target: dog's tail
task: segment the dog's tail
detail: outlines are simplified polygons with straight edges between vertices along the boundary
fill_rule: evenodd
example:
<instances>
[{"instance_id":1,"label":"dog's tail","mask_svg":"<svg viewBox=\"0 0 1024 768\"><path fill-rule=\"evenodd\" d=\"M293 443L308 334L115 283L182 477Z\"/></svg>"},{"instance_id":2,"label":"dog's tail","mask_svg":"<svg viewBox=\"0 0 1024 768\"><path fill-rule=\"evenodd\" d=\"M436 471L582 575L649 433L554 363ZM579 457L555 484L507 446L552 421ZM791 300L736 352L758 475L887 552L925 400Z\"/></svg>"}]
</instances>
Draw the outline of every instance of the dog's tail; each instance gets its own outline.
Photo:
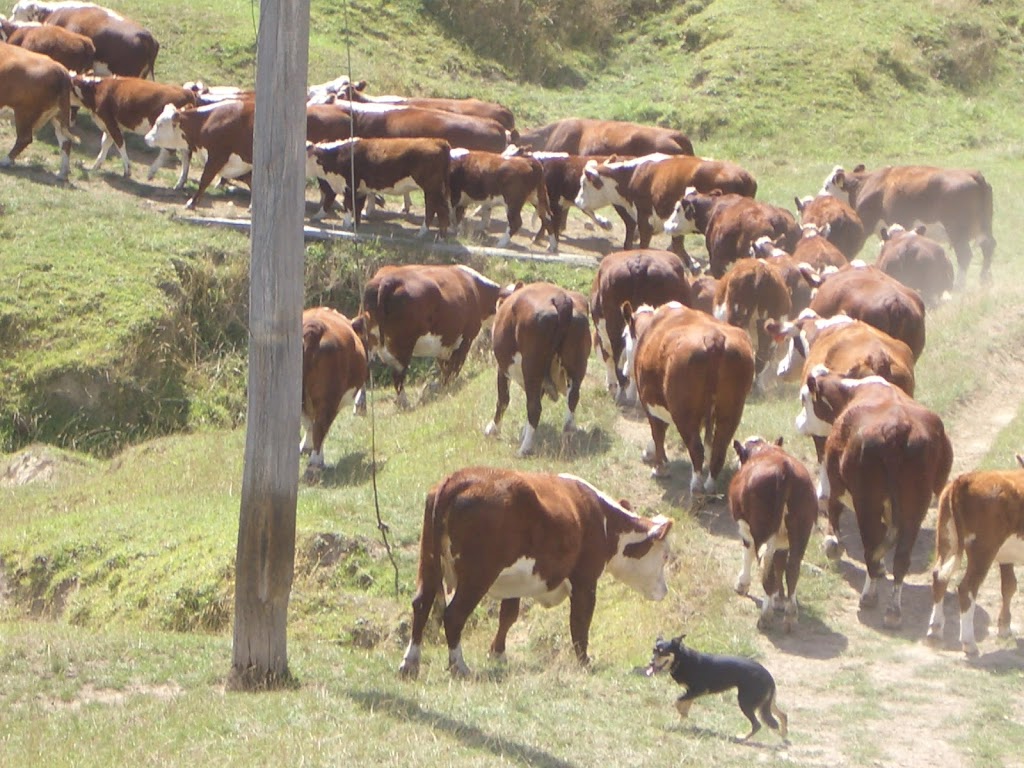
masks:
<instances>
[{"instance_id":1,"label":"dog's tail","mask_svg":"<svg viewBox=\"0 0 1024 768\"><path fill-rule=\"evenodd\" d=\"M787 739L788 729L788 717L778 706L776 702L776 689L773 687L771 691L759 708L759 714L766 725L770 728L778 731L780 735L783 739Z\"/></svg>"}]
</instances>

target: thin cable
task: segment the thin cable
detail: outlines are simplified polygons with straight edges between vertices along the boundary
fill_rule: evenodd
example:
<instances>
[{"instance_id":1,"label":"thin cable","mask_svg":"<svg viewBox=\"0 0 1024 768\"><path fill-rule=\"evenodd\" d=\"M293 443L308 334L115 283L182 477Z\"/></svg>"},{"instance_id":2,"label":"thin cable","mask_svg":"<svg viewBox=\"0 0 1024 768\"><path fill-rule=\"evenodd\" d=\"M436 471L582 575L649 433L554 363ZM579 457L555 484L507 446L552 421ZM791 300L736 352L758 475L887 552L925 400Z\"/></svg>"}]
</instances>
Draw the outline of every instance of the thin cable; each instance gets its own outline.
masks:
<instances>
[{"instance_id":1,"label":"thin cable","mask_svg":"<svg viewBox=\"0 0 1024 768\"><path fill-rule=\"evenodd\" d=\"M345 43L347 66L348 87L347 91L350 128L350 171L349 186L353 233L358 235L357 199L357 192L355 184L355 165L354 161L355 153L355 112L353 105L352 92L354 87L352 75L349 14L349 2L346 0L344 7Z\"/></svg>"}]
</instances>

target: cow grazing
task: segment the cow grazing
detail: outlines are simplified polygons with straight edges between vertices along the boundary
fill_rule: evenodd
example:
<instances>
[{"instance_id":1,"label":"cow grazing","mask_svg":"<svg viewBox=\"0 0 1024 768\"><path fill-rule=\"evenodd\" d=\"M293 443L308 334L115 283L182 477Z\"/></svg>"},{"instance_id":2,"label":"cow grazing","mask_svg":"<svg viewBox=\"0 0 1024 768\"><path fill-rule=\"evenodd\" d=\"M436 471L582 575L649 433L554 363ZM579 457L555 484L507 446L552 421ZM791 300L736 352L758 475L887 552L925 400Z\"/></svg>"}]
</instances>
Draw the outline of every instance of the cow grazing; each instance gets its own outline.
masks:
<instances>
[{"instance_id":1,"label":"cow grazing","mask_svg":"<svg viewBox=\"0 0 1024 768\"><path fill-rule=\"evenodd\" d=\"M134 77L113 77L101 78L77 74L72 81L72 100L92 112L95 120L103 132L99 154L89 170L99 169L111 147L116 146L123 161L123 176L131 177L131 162L128 156L124 132L147 135L168 103L178 108L197 105L196 93L182 87L162 84ZM152 179L165 161L169 150L161 148L157 158L150 167L147 178Z\"/></svg>"},{"instance_id":2,"label":"cow grazing","mask_svg":"<svg viewBox=\"0 0 1024 768\"><path fill-rule=\"evenodd\" d=\"M196 192L186 203L186 209L194 209L206 189L218 175L228 179L237 179L250 185L253 159L253 131L255 112L255 101L238 100L224 102L204 107L179 109L172 104L167 104L144 139L149 146L170 150L183 150L189 158L198 150L205 150L207 158ZM182 170L175 188L182 189L187 178L188 162L183 160Z\"/></svg>"},{"instance_id":3,"label":"cow grazing","mask_svg":"<svg viewBox=\"0 0 1024 768\"><path fill-rule=\"evenodd\" d=\"M799 617L796 593L802 559L819 513L814 484L806 467L782 448L782 437L773 444L757 436L732 443L742 465L729 484L728 499L730 511L737 524L744 549L741 569L735 587L738 594L747 595L751 581L751 571L755 558L761 563L764 598L758 623L758 628L767 629L773 622L773 612L776 607L784 609L784 629L788 633Z\"/></svg>"},{"instance_id":4,"label":"cow grazing","mask_svg":"<svg viewBox=\"0 0 1024 768\"><path fill-rule=\"evenodd\" d=\"M670 552L668 538L673 520L660 516L650 519L635 515L625 502L616 502L587 482L573 476L518 472L494 468L470 467L455 472L429 491L425 504L411 638L399 670L403 676L415 677L419 672L424 629L436 597L454 591L444 610L444 626L448 649L448 667L453 675L465 677L471 673L463 658L461 639L466 620L486 594L501 601L499 623L490 651L493 656L504 660L507 632L518 617L521 598L530 597L548 608L570 599L569 623L573 649L582 664L588 663L589 631L594 612L598 579L606 568L612 575L650 600L662 600L668 592L664 570Z\"/></svg>"},{"instance_id":5,"label":"cow grazing","mask_svg":"<svg viewBox=\"0 0 1024 768\"><path fill-rule=\"evenodd\" d=\"M378 356L391 370L399 407L409 407L403 384L411 357L432 357L437 359L443 385L460 371L472 344L481 329L494 315L500 286L472 269L462 265L403 265L382 267L364 287L361 310L353 325L363 339L369 353Z\"/></svg>"},{"instance_id":6,"label":"cow grazing","mask_svg":"<svg viewBox=\"0 0 1024 768\"><path fill-rule=\"evenodd\" d=\"M780 323L788 320L792 310L792 299L783 274L774 264L762 259L742 259L719 282L716 293L713 310L714 317L746 331L751 340L756 340L755 383L760 392L765 389L767 375L771 373L768 364L771 360L776 346L775 339L764 326L769 319Z\"/></svg>"},{"instance_id":7,"label":"cow grazing","mask_svg":"<svg viewBox=\"0 0 1024 768\"><path fill-rule=\"evenodd\" d=\"M67 70L60 64L46 56L6 43L0 43L0 115L14 120L16 132L15 142L7 157L0 158L0 167L9 167L32 141L34 133L48 122L52 123L61 154L61 162L58 178L66 181L70 167L70 150L75 139L71 131L71 78Z\"/></svg>"},{"instance_id":8,"label":"cow grazing","mask_svg":"<svg viewBox=\"0 0 1024 768\"><path fill-rule=\"evenodd\" d=\"M305 431L300 448L301 453L310 453L308 468L313 471L324 467L323 442L341 407L354 402L357 411L366 408L364 387L368 379L367 355L362 341L353 329L351 320L328 306L304 310L303 315L302 419Z\"/></svg>"},{"instance_id":9,"label":"cow grazing","mask_svg":"<svg viewBox=\"0 0 1024 768\"><path fill-rule=\"evenodd\" d=\"M917 361L925 346L926 336L924 303L919 294L875 267L855 262L841 270L823 277L809 307L821 317L826 318L841 314L864 321L893 337L907 343Z\"/></svg>"},{"instance_id":10,"label":"cow grazing","mask_svg":"<svg viewBox=\"0 0 1024 768\"><path fill-rule=\"evenodd\" d=\"M566 396L567 411L562 433L567 435L576 429L575 414L591 348L587 300L581 293L565 290L553 284L541 282L527 285L517 284L508 296L499 299L492 330L492 345L497 364L497 402L494 417L483 432L489 436L498 434L502 418L510 400L509 380L514 379L525 391L527 403L527 421L523 429L519 456L525 456L533 452L535 432L540 420L543 394L557 402L560 395Z\"/></svg>"},{"instance_id":11,"label":"cow grazing","mask_svg":"<svg viewBox=\"0 0 1024 768\"><path fill-rule=\"evenodd\" d=\"M1024 564L1024 471L1016 470L977 471L961 474L944 489L940 498L936 532L936 563L933 573L933 607L928 630L928 640L941 642L944 624L943 600L949 583L966 553L966 569L957 589L960 618L960 640L964 653L975 657L978 653L974 629L974 612L980 587L993 563L1000 567L1002 604L998 619L999 637L1009 637L1011 633L1010 603L1017 587L1013 566Z\"/></svg>"},{"instance_id":12,"label":"cow grazing","mask_svg":"<svg viewBox=\"0 0 1024 768\"><path fill-rule=\"evenodd\" d=\"M31 23L17 24L0 16L0 40L49 57L66 67L69 71L84 72L94 69L95 46L90 38L56 26Z\"/></svg>"},{"instance_id":13,"label":"cow grazing","mask_svg":"<svg viewBox=\"0 0 1024 768\"><path fill-rule=\"evenodd\" d=\"M887 228L883 227L880 232L883 243L876 265L881 270L905 285L918 291L927 306L935 306L954 289L954 267L941 244L925 235L926 228L922 225L908 231L898 224Z\"/></svg>"},{"instance_id":14,"label":"cow grazing","mask_svg":"<svg viewBox=\"0 0 1024 768\"><path fill-rule=\"evenodd\" d=\"M704 234L709 257L708 271L716 278L721 278L732 262L749 256L751 247L758 238L766 236L790 253L801 233L795 218L785 209L736 194L703 194L698 191L688 191L686 195L676 202L670 218L665 224L665 230L674 237L692 233Z\"/></svg>"},{"instance_id":15,"label":"cow grazing","mask_svg":"<svg viewBox=\"0 0 1024 768\"><path fill-rule=\"evenodd\" d=\"M630 345L627 349L627 364L633 367L640 402L648 418L653 438L643 457L654 465L653 476L667 475L667 460L664 445L668 424L675 424L688 451L692 466L691 493L714 493L717 478L724 466L727 450L738 426L753 379L754 357L749 338L745 332L697 311L672 302L653 310L644 306L634 311L628 304L622 309L629 326ZM704 474L706 453L709 457L706 478Z\"/></svg>"},{"instance_id":16,"label":"cow grazing","mask_svg":"<svg viewBox=\"0 0 1024 768\"><path fill-rule=\"evenodd\" d=\"M590 295L590 311L596 330L597 347L606 366L606 385L620 403L636 402L636 389L631 368L625 365L624 355L626 343L623 335L626 327L621 308L628 301L632 307L648 306L655 307L674 301L689 307L692 303L691 288L687 281L685 265L677 255L668 251L648 249L612 252L601 260L593 282Z\"/></svg>"},{"instance_id":17,"label":"cow grazing","mask_svg":"<svg viewBox=\"0 0 1024 768\"><path fill-rule=\"evenodd\" d=\"M982 282L990 280L990 269L996 243L992 233L993 204L991 187L979 171L921 166L887 166L871 172L859 165L849 172L838 166L826 178L822 191L849 202L860 217L867 231L874 231L879 223L898 224L909 229L918 223L942 225L956 254L958 264L957 285L963 287L972 256L971 241L977 241L983 256L981 275Z\"/></svg>"},{"instance_id":18,"label":"cow grazing","mask_svg":"<svg viewBox=\"0 0 1024 768\"><path fill-rule=\"evenodd\" d=\"M150 31L137 23L101 6L70 0L62 2L42 2L38 0L21 0L14 7L11 18L16 21L34 21L63 28L89 38L95 46L95 70L97 74L155 78L154 67L160 46Z\"/></svg>"},{"instance_id":19,"label":"cow grazing","mask_svg":"<svg viewBox=\"0 0 1024 768\"><path fill-rule=\"evenodd\" d=\"M860 530L867 573L859 604L864 608L878 605L878 584L885 579L884 554L895 544L892 599L882 619L887 627L899 627L902 621L901 591L913 548L933 494L941 493L952 467L953 450L940 417L882 378L848 379L821 367L811 371L801 390L802 410L797 422L798 432L826 437L818 491L819 498L827 501L826 555L834 559L840 557L839 526L844 499L849 498Z\"/></svg>"},{"instance_id":20,"label":"cow grazing","mask_svg":"<svg viewBox=\"0 0 1024 768\"><path fill-rule=\"evenodd\" d=\"M482 229L485 233L490 221L491 210L494 206L504 205L507 216L507 229L495 245L500 248L506 247L522 226L522 208L527 202L533 206L549 234L548 252L557 252L557 239L550 209L543 169L540 162L530 157L506 156L488 152L453 150L451 162L451 205L458 223L463 220L468 204L481 205Z\"/></svg>"},{"instance_id":21,"label":"cow grazing","mask_svg":"<svg viewBox=\"0 0 1024 768\"><path fill-rule=\"evenodd\" d=\"M682 133L676 130L618 121L581 118L566 118L521 134L518 143L525 148L537 151L564 152L575 155L617 155L640 156L655 153L693 155L694 151L691 141Z\"/></svg>"},{"instance_id":22,"label":"cow grazing","mask_svg":"<svg viewBox=\"0 0 1024 768\"><path fill-rule=\"evenodd\" d=\"M451 173L450 146L443 139L369 139L357 138L320 144L307 143L307 175L320 180L321 202L314 218L320 218L329 211L339 191L345 196L347 210L354 211L356 224L360 224L362 204L368 193L403 194L418 188L424 192L425 212L419 235L426 236L435 216L440 236L446 238L450 222L450 185ZM350 177L355 173L355 200L351 200Z\"/></svg>"},{"instance_id":23,"label":"cow grazing","mask_svg":"<svg viewBox=\"0 0 1024 768\"><path fill-rule=\"evenodd\" d=\"M812 197L796 198L796 207L800 215L802 225L812 225L822 232L827 231L826 238L841 251L847 261L852 260L858 256L870 232L850 205L837 197L824 192Z\"/></svg>"}]
</instances>

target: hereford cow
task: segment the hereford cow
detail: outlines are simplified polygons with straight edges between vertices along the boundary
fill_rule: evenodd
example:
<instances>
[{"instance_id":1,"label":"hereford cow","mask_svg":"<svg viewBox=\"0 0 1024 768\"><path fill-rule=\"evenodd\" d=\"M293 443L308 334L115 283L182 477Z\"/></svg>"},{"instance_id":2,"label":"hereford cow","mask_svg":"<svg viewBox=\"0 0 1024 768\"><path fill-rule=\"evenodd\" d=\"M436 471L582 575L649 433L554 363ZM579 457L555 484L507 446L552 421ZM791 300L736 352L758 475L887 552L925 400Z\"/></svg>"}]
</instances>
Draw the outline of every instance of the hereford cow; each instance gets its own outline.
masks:
<instances>
[{"instance_id":1,"label":"hereford cow","mask_svg":"<svg viewBox=\"0 0 1024 768\"><path fill-rule=\"evenodd\" d=\"M418 187L424 193L425 213L419 235L425 236L436 215L440 237L447 237L450 220L450 147L443 139L370 139L356 138L320 144L307 143L307 175L320 180L321 204L313 218L320 218L329 211L339 191L346 197L346 210L354 211L356 224L360 224L362 204L369 191L400 195ZM350 177L355 173L355 200L351 201Z\"/></svg>"},{"instance_id":2,"label":"hereford cow","mask_svg":"<svg viewBox=\"0 0 1024 768\"><path fill-rule=\"evenodd\" d=\"M802 224L801 229L801 234L793 249L792 258L798 263L806 263L820 273L831 267L837 269L845 267L849 262L843 252L829 239L830 231L830 225L821 228L813 224Z\"/></svg>"},{"instance_id":3,"label":"hereford cow","mask_svg":"<svg viewBox=\"0 0 1024 768\"><path fill-rule=\"evenodd\" d=\"M654 153L694 155L692 143L684 134L676 130L618 121L581 118L566 118L521 134L518 143L522 146L535 151L564 152L575 155L620 155L641 156Z\"/></svg>"},{"instance_id":4,"label":"hereford cow","mask_svg":"<svg viewBox=\"0 0 1024 768\"><path fill-rule=\"evenodd\" d=\"M485 323L489 323L495 312L500 286L477 272L463 265L403 265L382 267L364 288L360 313L353 325L366 343L368 353L376 355L391 369L399 407L408 407L404 386L406 371L413 356L437 358L442 386L459 372L474 340Z\"/></svg>"},{"instance_id":5,"label":"hereford cow","mask_svg":"<svg viewBox=\"0 0 1024 768\"><path fill-rule=\"evenodd\" d=\"M764 630L772 625L774 608L784 609L784 631L789 632L798 619L796 592L802 560L819 512L814 484L806 467L782 448L782 437L773 444L757 436L732 443L742 465L729 484L728 499L730 511L737 524L744 549L741 569L734 588L738 594L747 595L751 582L751 571L755 558L761 563L764 597L758 627Z\"/></svg>"},{"instance_id":6,"label":"hereford cow","mask_svg":"<svg viewBox=\"0 0 1024 768\"><path fill-rule=\"evenodd\" d=\"M1011 633L1010 603L1017 587L1013 566L1024 564L1024 472L1017 470L975 471L960 475L946 487L940 498L936 532L936 563L933 573L933 607L928 630L928 640L941 642L944 624L943 602L949 582L966 553L967 566L957 590L960 616L960 641L967 656L979 655L974 630L974 612L980 587L993 563L1000 567L1002 603L998 619L998 636L1009 637Z\"/></svg>"},{"instance_id":7,"label":"hereford cow","mask_svg":"<svg viewBox=\"0 0 1024 768\"><path fill-rule=\"evenodd\" d=\"M792 214L782 208L735 194L703 194L698 191L687 191L686 195L676 202L673 212L665 225L666 232L677 238L690 233L704 234L709 257L708 271L716 278L721 278L732 262L749 256L751 247L758 238L766 236L780 245L783 249L791 252L800 234L800 230Z\"/></svg>"},{"instance_id":8,"label":"hereford cow","mask_svg":"<svg viewBox=\"0 0 1024 768\"><path fill-rule=\"evenodd\" d=\"M481 208L482 231L487 232L492 208L501 204L505 207L507 216L507 229L495 245L499 248L505 248L522 226L522 208L527 202L535 209L544 227L549 233L548 252L557 252L557 238L552 220L543 169L540 162L530 157L506 156L489 152L453 150L451 162L451 204L457 222L463 221L467 205L479 204Z\"/></svg>"},{"instance_id":9,"label":"hereford cow","mask_svg":"<svg viewBox=\"0 0 1024 768\"><path fill-rule=\"evenodd\" d=\"M724 465L727 450L738 426L753 379L754 355L746 332L672 301L656 309L642 307L634 311L628 304L622 309L630 330L627 362L633 369L640 401L650 424L652 440L643 457L654 465L653 476L665 476L668 472L664 443L669 422L675 424L688 451L692 463L691 493L714 493L717 478ZM710 455L706 479L704 475L706 453Z\"/></svg>"},{"instance_id":10,"label":"hereford cow","mask_svg":"<svg viewBox=\"0 0 1024 768\"><path fill-rule=\"evenodd\" d=\"M123 176L131 177L131 162L128 156L124 132L147 135L168 103L178 108L197 105L196 93L183 87L161 84L135 77L114 77L100 78L84 75L75 75L72 82L72 101L93 113L95 121L103 132L99 154L89 170L99 169L111 147L116 146L123 161ZM169 150L161 148L146 177L152 179L165 162Z\"/></svg>"},{"instance_id":11,"label":"hereford cow","mask_svg":"<svg viewBox=\"0 0 1024 768\"><path fill-rule=\"evenodd\" d=\"M576 199L577 206L595 211L610 204L625 207L637 223L639 248L648 248L653 234L664 231L672 236L672 248L692 267L683 245L683 232L672 231L666 225L680 199L691 188L703 193L718 192L752 197L756 192L756 182L750 174L738 165L687 156L669 156L654 154L623 162L587 163L580 181L580 191Z\"/></svg>"},{"instance_id":12,"label":"hereford cow","mask_svg":"<svg viewBox=\"0 0 1024 768\"><path fill-rule=\"evenodd\" d=\"M439 138L447 140L452 147L500 153L509 145L509 132L499 123L490 119L420 108L397 105L379 105L374 109L360 109L359 105L345 102L335 102L334 108L345 112L344 134L339 139L350 138L352 130L357 137L370 138Z\"/></svg>"},{"instance_id":13,"label":"hereford cow","mask_svg":"<svg viewBox=\"0 0 1024 768\"><path fill-rule=\"evenodd\" d=\"M88 37L95 46L95 70L97 74L154 78L154 64L159 51L159 44L149 30L107 8L74 0L59 2L43 2L39 0L20 0L14 7L11 18L15 21L34 21L63 28Z\"/></svg>"},{"instance_id":14,"label":"hereford cow","mask_svg":"<svg viewBox=\"0 0 1024 768\"><path fill-rule=\"evenodd\" d=\"M883 244L876 265L881 270L905 285L918 291L927 306L935 306L954 289L954 267L941 244L925 235L926 228L922 225L908 231L899 225L881 229L880 234Z\"/></svg>"},{"instance_id":15,"label":"hereford cow","mask_svg":"<svg viewBox=\"0 0 1024 768\"><path fill-rule=\"evenodd\" d=\"M720 280L717 279L707 274L702 274L694 279L691 283L692 303L692 307L713 316L714 310L714 302Z\"/></svg>"},{"instance_id":16,"label":"hereford cow","mask_svg":"<svg viewBox=\"0 0 1024 768\"><path fill-rule=\"evenodd\" d=\"M519 614L520 600L528 596L548 608L570 599L569 621L572 646L581 664L588 664L589 631L595 607L598 579L606 568L612 575L650 600L662 600L667 593L664 567L669 555L671 519L660 516L650 519L636 516L625 502L616 502L587 482L573 476L518 472L494 468L472 467L455 472L430 490L425 503L411 638L399 670L403 676L415 677L419 671L424 630L435 599L453 591L443 613L448 652L448 668L453 675L465 677L471 673L463 658L461 642L465 622L486 594L500 600L499 625L490 649L491 655L504 660L507 633Z\"/></svg>"},{"instance_id":17,"label":"hereford cow","mask_svg":"<svg viewBox=\"0 0 1024 768\"><path fill-rule=\"evenodd\" d=\"M0 16L0 40L49 57L60 63L70 71L84 72L94 69L95 46L90 38L56 26L31 23L17 24Z\"/></svg>"},{"instance_id":18,"label":"hereford cow","mask_svg":"<svg viewBox=\"0 0 1024 768\"><path fill-rule=\"evenodd\" d=\"M933 494L940 493L948 478L953 458L952 447L940 417L879 376L849 380L820 366L810 372L801 391L802 410L797 427L802 434L827 436L819 482L819 498L827 501L826 554L833 559L840 557L839 525L844 499L851 498L862 540L867 574L860 600L861 608L877 606L879 582L885 580L884 554L895 543L892 598L884 616L885 627L899 627L902 621L901 600L903 582L910 565L911 552Z\"/></svg>"},{"instance_id":19,"label":"hereford cow","mask_svg":"<svg viewBox=\"0 0 1024 768\"><path fill-rule=\"evenodd\" d=\"M180 109L171 104L166 105L145 137L148 146L171 150L184 150L187 157L199 150L205 150L207 158L196 192L186 203L186 209L194 209L207 188L218 175L227 179L237 179L250 186L253 157L253 130L255 111L255 101L240 100L223 102L205 107ZM182 163L182 171L175 189L183 188L187 176L188 161Z\"/></svg>"},{"instance_id":20,"label":"hereford cow","mask_svg":"<svg viewBox=\"0 0 1024 768\"><path fill-rule=\"evenodd\" d=\"M16 132L16 140L8 156L0 159L0 167L10 167L19 155L33 140L33 134L49 121L53 126L61 154L61 163L58 178L66 181L70 167L70 150L75 139L70 129L71 97L71 79L67 70L60 64L46 56L6 43L0 43L0 115L13 120Z\"/></svg>"},{"instance_id":21,"label":"hereford cow","mask_svg":"<svg viewBox=\"0 0 1024 768\"><path fill-rule=\"evenodd\" d=\"M648 306L655 307L673 301L689 306L693 303L683 261L673 252L651 249L613 252L605 256L601 261L593 282L590 295L590 311L596 330L596 342L600 355L606 366L606 385L620 403L635 402L637 395L631 367L625 365L624 354L626 343L624 337L626 327L621 308L628 301L633 307Z\"/></svg>"},{"instance_id":22,"label":"hereford cow","mask_svg":"<svg viewBox=\"0 0 1024 768\"><path fill-rule=\"evenodd\" d=\"M809 307L821 317L826 318L841 314L864 321L893 337L906 343L910 348L916 361L924 348L926 339L925 306L919 294L875 267L856 262L822 278Z\"/></svg>"},{"instance_id":23,"label":"hereford cow","mask_svg":"<svg viewBox=\"0 0 1024 768\"><path fill-rule=\"evenodd\" d=\"M806 277L809 264L805 262L798 262L796 258L776 246L774 242L766 236L762 236L752 244L750 254L754 258L762 259L779 271L785 284L790 297L791 305L791 316L798 314L809 306L813 293L813 287Z\"/></svg>"},{"instance_id":24,"label":"hereford cow","mask_svg":"<svg viewBox=\"0 0 1024 768\"><path fill-rule=\"evenodd\" d=\"M926 166L889 166L868 172L862 164L848 172L838 166L826 178L822 191L848 201L860 217L867 231L874 231L879 223L899 224L908 229L919 223L941 223L956 254L958 263L957 286L963 286L972 256L971 241L976 240L981 249L983 257L981 276L983 282L990 280L990 269L996 243L992 233L993 204L991 187L979 171L941 168Z\"/></svg>"},{"instance_id":25,"label":"hereford cow","mask_svg":"<svg viewBox=\"0 0 1024 768\"><path fill-rule=\"evenodd\" d=\"M330 307L305 309L303 318L302 419L306 431L299 450L310 455L308 466L310 470L322 469L324 465L323 442L341 407L354 402L356 411L365 410L365 396L364 387L368 379L367 355L363 344L348 318Z\"/></svg>"},{"instance_id":26,"label":"hereford cow","mask_svg":"<svg viewBox=\"0 0 1024 768\"><path fill-rule=\"evenodd\" d=\"M841 251L847 261L853 260L861 251L869 233L860 218L850 205L835 196L823 192L813 197L796 198L796 207L800 215L802 225L814 225L820 232L825 232L827 227L826 238Z\"/></svg>"},{"instance_id":27,"label":"hereford cow","mask_svg":"<svg viewBox=\"0 0 1024 768\"><path fill-rule=\"evenodd\" d=\"M509 296L499 299L492 330L492 345L497 364L497 402L494 417L484 431L487 436L498 435L503 415L510 401L509 378L514 379L524 390L527 403L527 422L523 429L519 456L525 456L533 452L535 434L541 414L543 394L556 402L561 394L566 396L567 412L562 434L568 434L576 429L575 414L591 348L586 298L578 292L568 291L549 283L540 282L527 285L516 284Z\"/></svg>"},{"instance_id":28,"label":"hereford cow","mask_svg":"<svg viewBox=\"0 0 1024 768\"><path fill-rule=\"evenodd\" d=\"M719 281L713 309L713 317L747 331L751 340L756 340L755 375L755 384L759 391L765 390L767 376L771 373L768 364L771 360L776 346L775 339L765 327L767 321L785 322L792 312L792 301L783 273L775 266L764 259L742 259Z\"/></svg>"}]
</instances>

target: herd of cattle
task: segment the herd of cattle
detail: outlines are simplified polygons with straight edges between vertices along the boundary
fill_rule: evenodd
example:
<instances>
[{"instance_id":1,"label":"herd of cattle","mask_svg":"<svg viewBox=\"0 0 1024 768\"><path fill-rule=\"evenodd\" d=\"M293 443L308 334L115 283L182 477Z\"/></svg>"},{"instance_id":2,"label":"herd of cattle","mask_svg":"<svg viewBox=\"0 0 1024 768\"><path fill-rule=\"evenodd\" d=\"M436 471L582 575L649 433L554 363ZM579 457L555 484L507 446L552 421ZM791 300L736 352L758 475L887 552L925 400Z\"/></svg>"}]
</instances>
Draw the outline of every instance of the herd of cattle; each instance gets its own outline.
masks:
<instances>
[{"instance_id":1,"label":"herd of cattle","mask_svg":"<svg viewBox=\"0 0 1024 768\"><path fill-rule=\"evenodd\" d=\"M756 199L755 177L734 163L701 159L679 131L621 122L572 118L521 133L506 107L474 99L371 97L363 84L342 79L309 88L306 165L321 187L320 217L342 197L342 210L355 218L378 197L421 191L425 206L422 233L435 224L443 238L471 205L507 208L506 243L522 228L522 206L533 205L553 251L573 206L606 230L612 225L597 212L611 205L625 223L624 247L601 260L589 297L548 283L502 286L466 266L384 266L367 284L354 321L329 308L308 309L303 316L303 448L313 469L324 466L323 440L343 404L362 406L371 355L390 367L399 404L406 406L405 373L413 357L436 357L443 382L458 374L476 337L489 326L497 368L497 408L484 433L498 435L514 379L525 392L528 412L518 453L532 453L544 396L567 399L564 433L570 433L593 345L606 366L607 387L620 403L638 403L648 418L652 439L643 456L658 476L670 472L664 441L670 424L678 430L692 466L691 494L714 493L731 444L742 462L727 491L745 551L736 591L747 592L755 558L763 564L762 627L781 609L787 631L797 619L796 589L802 557L823 502L828 556L840 558L839 521L844 504L853 509L862 538L867 572L860 604L876 605L886 551L894 546L893 588L884 623L900 626L902 586L913 546L934 494L940 494L930 638L942 634L945 587L964 556L968 565L959 589L962 648L977 654L972 618L979 586L993 561L1001 566L1000 635L1009 633L1014 564L1024 561L1024 472L971 472L950 482L952 447L939 416L914 400L914 365L925 346L925 312L956 287L963 289L975 242L983 254L981 278L988 281L994 248L991 187L978 171L919 166L834 168L818 195L796 200L797 213ZM453 591L444 616L451 670L466 674L459 638L467 617L487 593L501 600L499 627L491 649L499 657L523 596L551 606L569 597L573 649L585 661L598 577L605 569L652 600L664 597L670 519L640 517L581 478L468 467L432 488L425 507L412 637L400 670L416 674L425 622L439 590ZM88 3L20 1L0 29L0 115L13 114L17 135L8 166L48 121L56 128L63 179L69 174L73 107L90 110L104 131L95 169L114 145L131 174L124 133L137 132L162 151L148 172L151 179L170 150L184 153L176 188L184 188L194 152L207 158L190 209L217 177L251 180L255 94L239 89L152 82L159 44L141 25ZM775 442L735 439L747 398L774 378L799 384L798 432L813 438L820 465L817 488L807 468ZM855 260L868 236L877 231L885 242L874 267ZM686 235L703 237L709 260L703 274L683 246ZM956 255L957 273L942 244L926 236L926 225L944 233ZM649 247L658 233L669 235L669 250Z\"/></svg>"}]
</instances>

